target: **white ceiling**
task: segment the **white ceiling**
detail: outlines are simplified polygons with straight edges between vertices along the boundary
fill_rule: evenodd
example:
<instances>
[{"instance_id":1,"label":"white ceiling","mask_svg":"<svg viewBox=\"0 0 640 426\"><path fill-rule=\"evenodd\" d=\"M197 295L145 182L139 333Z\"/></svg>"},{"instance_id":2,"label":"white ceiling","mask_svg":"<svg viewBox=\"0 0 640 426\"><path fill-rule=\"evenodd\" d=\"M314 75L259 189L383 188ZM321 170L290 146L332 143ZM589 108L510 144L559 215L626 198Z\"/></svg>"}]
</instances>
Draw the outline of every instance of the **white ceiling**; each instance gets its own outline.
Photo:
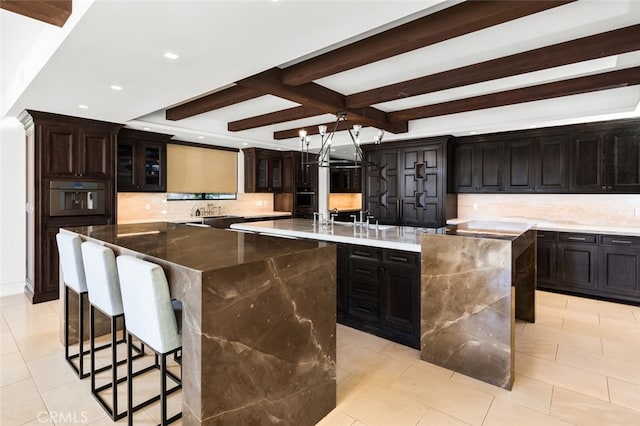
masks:
<instances>
[{"instance_id":1,"label":"white ceiling","mask_svg":"<svg viewBox=\"0 0 640 426\"><path fill-rule=\"evenodd\" d=\"M331 121L335 117L328 115L233 133L227 132L227 122L297 105L270 95L175 122L164 120L164 109L222 88L236 81L276 66L288 65L351 40L368 35L460 2L456 1L350 0L149 1L75 0L71 19L61 29L0 9L2 116L17 116L24 108L123 123L135 128L174 134L176 139L240 148L246 145L288 149L299 149L298 140L273 141L273 132ZM582 0L322 79L316 82L341 93L347 94L613 29L640 23L640 0ZM588 121L640 116L640 85L555 99L411 121L408 134L386 135L384 141L445 134L462 135ZM640 66L640 56L638 52L448 90L376 105L381 110L390 111L605 71ZM374 129L363 129L361 141L373 139ZM174 62L161 56L168 50L180 55ZM109 88L113 84L124 87L120 92ZM346 138L333 144L347 144Z\"/></svg>"}]
</instances>

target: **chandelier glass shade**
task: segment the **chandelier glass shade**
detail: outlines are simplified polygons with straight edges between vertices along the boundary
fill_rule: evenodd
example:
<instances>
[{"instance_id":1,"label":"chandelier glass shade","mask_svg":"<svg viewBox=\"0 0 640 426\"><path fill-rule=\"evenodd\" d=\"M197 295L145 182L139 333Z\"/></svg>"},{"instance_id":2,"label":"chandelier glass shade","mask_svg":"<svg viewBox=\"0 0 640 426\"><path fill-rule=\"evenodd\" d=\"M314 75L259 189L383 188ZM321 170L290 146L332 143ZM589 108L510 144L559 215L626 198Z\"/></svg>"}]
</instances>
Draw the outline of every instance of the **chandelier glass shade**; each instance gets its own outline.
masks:
<instances>
[{"instance_id":1,"label":"chandelier glass shade","mask_svg":"<svg viewBox=\"0 0 640 426\"><path fill-rule=\"evenodd\" d=\"M354 124L351 128L346 129L353 145L354 150L353 159L331 158L331 150L333 141L335 134L339 129L341 121L346 123L348 115L344 112L340 112L335 116L337 117L332 129L328 132L328 126L319 124L318 128L321 139L321 145L315 161L309 161L309 150L310 138L307 134L306 130L300 130L299 134L301 142L302 162L308 165L313 164L319 167L332 168L360 168L364 165L375 165L369 164L365 160L363 152L360 145L360 133L362 126L358 124ZM379 145L384 135L384 131L379 129L376 133L374 140L374 144Z\"/></svg>"}]
</instances>

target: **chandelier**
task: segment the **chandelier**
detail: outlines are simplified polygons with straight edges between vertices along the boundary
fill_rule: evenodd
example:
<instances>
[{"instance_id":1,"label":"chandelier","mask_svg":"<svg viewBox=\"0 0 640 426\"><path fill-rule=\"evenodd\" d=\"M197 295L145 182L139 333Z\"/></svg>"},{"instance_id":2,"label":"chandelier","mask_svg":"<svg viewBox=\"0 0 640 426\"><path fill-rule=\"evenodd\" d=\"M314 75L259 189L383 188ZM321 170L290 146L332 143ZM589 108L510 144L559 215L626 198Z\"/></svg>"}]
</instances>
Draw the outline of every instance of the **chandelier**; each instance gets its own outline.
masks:
<instances>
[{"instance_id":1,"label":"chandelier","mask_svg":"<svg viewBox=\"0 0 640 426\"><path fill-rule=\"evenodd\" d=\"M319 167L345 169L346 168L361 168L363 164L370 165L376 165L373 163L369 164L365 160L360 144L359 136L362 126L358 124L354 124L351 128L346 128L352 142L354 149L354 155L352 160L344 159L332 159L330 153L334 136L339 127L341 121L346 123L347 119L347 112L340 112L336 114L337 118L332 130L327 132L327 125L319 125L318 128L321 139L321 145L315 161L309 161L309 150L310 138L307 134L307 131L303 129L299 131L301 143L302 162L306 165L314 164ZM374 144L379 145L384 135L384 131L378 128L374 140Z\"/></svg>"}]
</instances>

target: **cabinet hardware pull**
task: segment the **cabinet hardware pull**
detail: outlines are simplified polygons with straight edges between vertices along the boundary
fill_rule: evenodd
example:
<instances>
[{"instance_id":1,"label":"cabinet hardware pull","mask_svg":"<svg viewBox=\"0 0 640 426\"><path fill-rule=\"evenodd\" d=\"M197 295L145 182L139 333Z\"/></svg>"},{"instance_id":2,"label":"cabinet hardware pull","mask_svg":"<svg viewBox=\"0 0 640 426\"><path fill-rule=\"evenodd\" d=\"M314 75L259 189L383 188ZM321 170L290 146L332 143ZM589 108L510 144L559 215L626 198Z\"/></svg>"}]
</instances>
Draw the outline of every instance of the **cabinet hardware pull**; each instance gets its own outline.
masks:
<instances>
[{"instance_id":1,"label":"cabinet hardware pull","mask_svg":"<svg viewBox=\"0 0 640 426\"><path fill-rule=\"evenodd\" d=\"M587 239L584 237L575 237L569 236L568 238L569 240L580 241L584 241Z\"/></svg>"},{"instance_id":2,"label":"cabinet hardware pull","mask_svg":"<svg viewBox=\"0 0 640 426\"><path fill-rule=\"evenodd\" d=\"M545 238L545 235L542 234L538 234L537 237L540 238Z\"/></svg>"},{"instance_id":3,"label":"cabinet hardware pull","mask_svg":"<svg viewBox=\"0 0 640 426\"><path fill-rule=\"evenodd\" d=\"M396 261L407 262L408 260L407 258L394 256L389 256L389 259L392 260Z\"/></svg>"},{"instance_id":4,"label":"cabinet hardware pull","mask_svg":"<svg viewBox=\"0 0 640 426\"><path fill-rule=\"evenodd\" d=\"M356 251L354 251L354 255L366 257L371 257L371 254L366 252Z\"/></svg>"},{"instance_id":5,"label":"cabinet hardware pull","mask_svg":"<svg viewBox=\"0 0 640 426\"><path fill-rule=\"evenodd\" d=\"M611 241L612 243L625 244L630 244L633 242L626 240L618 240L612 239Z\"/></svg>"},{"instance_id":6,"label":"cabinet hardware pull","mask_svg":"<svg viewBox=\"0 0 640 426\"><path fill-rule=\"evenodd\" d=\"M372 293L371 289L361 288L356 288L353 290L359 293L366 294L370 294Z\"/></svg>"},{"instance_id":7,"label":"cabinet hardware pull","mask_svg":"<svg viewBox=\"0 0 640 426\"><path fill-rule=\"evenodd\" d=\"M361 273L369 275L371 275L371 272L367 270L360 269L356 269L355 271Z\"/></svg>"},{"instance_id":8,"label":"cabinet hardware pull","mask_svg":"<svg viewBox=\"0 0 640 426\"><path fill-rule=\"evenodd\" d=\"M357 311L369 314L370 312L371 314L371 310L359 307L355 307L357 308L353 308Z\"/></svg>"}]
</instances>

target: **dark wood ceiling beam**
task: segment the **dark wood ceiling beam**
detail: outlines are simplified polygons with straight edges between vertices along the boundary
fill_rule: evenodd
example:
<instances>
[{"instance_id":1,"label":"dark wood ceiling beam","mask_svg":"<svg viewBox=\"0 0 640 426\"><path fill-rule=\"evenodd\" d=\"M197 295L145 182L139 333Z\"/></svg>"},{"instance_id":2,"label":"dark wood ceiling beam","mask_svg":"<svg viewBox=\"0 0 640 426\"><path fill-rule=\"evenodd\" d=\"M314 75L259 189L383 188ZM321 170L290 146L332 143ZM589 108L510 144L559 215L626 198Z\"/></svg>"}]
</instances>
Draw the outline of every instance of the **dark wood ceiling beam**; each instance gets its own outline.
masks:
<instances>
[{"instance_id":1,"label":"dark wood ceiling beam","mask_svg":"<svg viewBox=\"0 0 640 426\"><path fill-rule=\"evenodd\" d=\"M216 92L168 109L166 111L166 119L174 121L179 120L235 104L265 95L266 93L245 87L237 86L232 87Z\"/></svg>"},{"instance_id":2,"label":"dark wood ceiling beam","mask_svg":"<svg viewBox=\"0 0 640 426\"><path fill-rule=\"evenodd\" d=\"M237 85L258 91L262 91L306 106L318 109L326 113L336 114L346 111L348 120L353 124L358 124L375 127L393 133L403 133L408 131L408 123L399 121L392 123L388 120L385 112L371 107L366 107L358 109L346 109L345 104L345 96L337 92L314 83L308 83L298 86L286 86L281 83L281 69L273 68L269 70L237 82Z\"/></svg>"},{"instance_id":3,"label":"dark wood ceiling beam","mask_svg":"<svg viewBox=\"0 0 640 426\"><path fill-rule=\"evenodd\" d=\"M584 61L640 50L640 24L557 44L446 71L353 94L346 97L347 107L354 108L410 97L461 86L472 84Z\"/></svg>"},{"instance_id":4,"label":"dark wood ceiling beam","mask_svg":"<svg viewBox=\"0 0 640 426\"><path fill-rule=\"evenodd\" d=\"M335 128L337 132L338 131L346 130L353 127L354 122L343 121L339 121L336 129L336 123L334 120L333 122L321 123L317 125L302 127L298 129L291 129L279 131L274 132L274 140L281 140L295 138L299 138L299 131L303 129L307 131L307 135L315 135L319 134L318 126L323 125L327 126L327 131L330 132Z\"/></svg>"},{"instance_id":5,"label":"dark wood ceiling beam","mask_svg":"<svg viewBox=\"0 0 640 426\"><path fill-rule=\"evenodd\" d=\"M27 1L23 0L0 0L0 8L12 12L50 24L51 24L62 28L72 13L72 0L31 0Z\"/></svg>"},{"instance_id":6,"label":"dark wood ceiling beam","mask_svg":"<svg viewBox=\"0 0 640 426\"><path fill-rule=\"evenodd\" d=\"M231 122L228 123L228 131L240 131L271 125L294 120L307 118L324 114L325 112L316 108L303 106L299 106L287 109L261 115L248 118Z\"/></svg>"},{"instance_id":7,"label":"dark wood ceiling beam","mask_svg":"<svg viewBox=\"0 0 640 426\"><path fill-rule=\"evenodd\" d=\"M569 3L576 0L558 1L536 0L482 1L468 1L445 9L383 32L288 67L282 72L282 82L287 85L298 86L334 74L394 56L506 22Z\"/></svg>"},{"instance_id":8,"label":"dark wood ceiling beam","mask_svg":"<svg viewBox=\"0 0 640 426\"><path fill-rule=\"evenodd\" d=\"M494 93L402 110L394 112L388 114L390 120L406 121L478 110L573 95L640 84L640 66L626 69L586 76Z\"/></svg>"}]
</instances>

